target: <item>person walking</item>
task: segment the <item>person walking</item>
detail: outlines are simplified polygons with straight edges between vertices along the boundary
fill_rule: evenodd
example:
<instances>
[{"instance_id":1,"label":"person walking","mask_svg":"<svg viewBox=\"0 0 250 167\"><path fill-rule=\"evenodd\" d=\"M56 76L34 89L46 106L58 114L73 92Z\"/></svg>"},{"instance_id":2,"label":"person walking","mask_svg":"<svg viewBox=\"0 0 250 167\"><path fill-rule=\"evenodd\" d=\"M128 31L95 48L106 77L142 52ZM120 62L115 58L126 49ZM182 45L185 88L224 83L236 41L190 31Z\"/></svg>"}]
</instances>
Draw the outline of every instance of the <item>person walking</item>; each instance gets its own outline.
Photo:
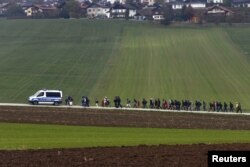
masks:
<instances>
[{"instance_id":1,"label":"person walking","mask_svg":"<svg viewBox=\"0 0 250 167\"><path fill-rule=\"evenodd\" d=\"M206 111L206 102L204 100L202 105L203 107L203 111Z\"/></svg>"},{"instance_id":2,"label":"person walking","mask_svg":"<svg viewBox=\"0 0 250 167\"><path fill-rule=\"evenodd\" d=\"M73 98L70 96L68 96L65 101L65 104L71 106L73 105Z\"/></svg>"},{"instance_id":3,"label":"person walking","mask_svg":"<svg viewBox=\"0 0 250 167\"><path fill-rule=\"evenodd\" d=\"M230 112L234 112L234 107L232 102L229 103L230 111Z\"/></svg>"},{"instance_id":4,"label":"person walking","mask_svg":"<svg viewBox=\"0 0 250 167\"><path fill-rule=\"evenodd\" d=\"M127 103L126 107L131 108L131 100L130 102L129 98L127 98Z\"/></svg>"},{"instance_id":5,"label":"person walking","mask_svg":"<svg viewBox=\"0 0 250 167\"><path fill-rule=\"evenodd\" d=\"M240 113L238 112L242 113L241 105L240 102L236 102L236 108L235 106L236 112L236 113Z\"/></svg>"},{"instance_id":6,"label":"person walking","mask_svg":"<svg viewBox=\"0 0 250 167\"><path fill-rule=\"evenodd\" d=\"M121 98L118 96L117 95L117 99L118 109L119 107L122 108L121 102Z\"/></svg>"},{"instance_id":7,"label":"person walking","mask_svg":"<svg viewBox=\"0 0 250 167\"><path fill-rule=\"evenodd\" d=\"M95 98L95 101L96 107L99 107L99 102L97 98Z\"/></svg>"},{"instance_id":8,"label":"person walking","mask_svg":"<svg viewBox=\"0 0 250 167\"><path fill-rule=\"evenodd\" d=\"M147 102L144 97L142 101L143 108L147 108Z\"/></svg>"},{"instance_id":9,"label":"person walking","mask_svg":"<svg viewBox=\"0 0 250 167\"><path fill-rule=\"evenodd\" d=\"M224 102L223 109L224 107L224 112L228 112L227 106L228 108L228 106L226 102Z\"/></svg>"}]
</instances>

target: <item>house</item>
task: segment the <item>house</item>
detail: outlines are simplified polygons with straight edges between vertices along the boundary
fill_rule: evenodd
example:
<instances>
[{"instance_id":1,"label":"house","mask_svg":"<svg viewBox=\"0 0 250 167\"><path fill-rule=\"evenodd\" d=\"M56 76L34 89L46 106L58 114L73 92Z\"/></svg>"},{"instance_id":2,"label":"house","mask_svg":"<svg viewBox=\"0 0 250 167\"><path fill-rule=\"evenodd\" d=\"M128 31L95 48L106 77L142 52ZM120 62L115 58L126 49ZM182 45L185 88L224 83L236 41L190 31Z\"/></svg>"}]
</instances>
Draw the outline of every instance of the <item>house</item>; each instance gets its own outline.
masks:
<instances>
[{"instance_id":1,"label":"house","mask_svg":"<svg viewBox=\"0 0 250 167\"><path fill-rule=\"evenodd\" d=\"M156 0L140 0L141 4L146 4L150 6L151 6L156 3Z\"/></svg>"},{"instance_id":2,"label":"house","mask_svg":"<svg viewBox=\"0 0 250 167\"><path fill-rule=\"evenodd\" d=\"M233 14L234 12L232 10L222 6L216 5L209 7L206 9L206 14L209 15L223 15L228 16Z\"/></svg>"},{"instance_id":3,"label":"house","mask_svg":"<svg viewBox=\"0 0 250 167\"><path fill-rule=\"evenodd\" d=\"M23 3L20 5L25 13L27 17L28 16L32 16L32 11L33 3L30 3L27 2Z\"/></svg>"},{"instance_id":4,"label":"house","mask_svg":"<svg viewBox=\"0 0 250 167\"><path fill-rule=\"evenodd\" d=\"M185 7L185 3L181 2L173 2L171 3L170 3L172 7L173 11L174 10L182 9L183 7L184 5Z\"/></svg>"},{"instance_id":5,"label":"house","mask_svg":"<svg viewBox=\"0 0 250 167\"><path fill-rule=\"evenodd\" d=\"M43 4L45 5L57 7L58 6L64 1L61 0L44 0Z\"/></svg>"},{"instance_id":6,"label":"house","mask_svg":"<svg viewBox=\"0 0 250 167\"><path fill-rule=\"evenodd\" d=\"M10 3L4 3L0 4L0 16L5 14L6 10L7 11L9 4Z\"/></svg>"},{"instance_id":7,"label":"house","mask_svg":"<svg viewBox=\"0 0 250 167\"><path fill-rule=\"evenodd\" d=\"M144 20L152 20L153 11L152 10L156 8L152 6L148 7L147 6L137 11L136 16L135 14L134 19L139 21Z\"/></svg>"},{"instance_id":8,"label":"house","mask_svg":"<svg viewBox=\"0 0 250 167\"><path fill-rule=\"evenodd\" d=\"M40 13L45 13L52 12L57 10L57 8L53 6L43 5L33 5L31 6L26 8L24 11L28 17L33 16Z\"/></svg>"},{"instance_id":9,"label":"house","mask_svg":"<svg viewBox=\"0 0 250 167\"><path fill-rule=\"evenodd\" d=\"M117 3L124 4L126 3L126 0L106 0L106 2L109 2L111 4Z\"/></svg>"},{"instance_id":10,"label":"house","mask_svg":"<svg viewBox=\"0 0 250 167\"><path fill-rule=\"evenodd\" d=\"M160 20L164 19L164 12L160 6L156 7L145 7L137 12L138 13L134 16L135 20Z\"/></svg>"},{"instance_id":11,"label":"house","mask_svg":"<svg viewBox=\"0 0 250 167\"><path fill-rule=\"evenodd\" d=\"M210 4L212 3L215 4L222 4L223 2L223 0L207 0L207 3L211 3Z\"/></svg>"},{"instance_id":12,"label":"house","mask_svg":"<svg viewBox=\"0 0 250 167\"><path fill-rule=\"evenodd\" d=\"M108 18L110 17L110 13L109 12L110 8L107 6L102 5L97 3L94 3L90 4L87 8L87 16L90 17L94 18L97 17Z\"/></svg>"},{"instance_id":13,"label":"house","mask_svg":"<svg viewBox=\"0 0 250 167\"><path fill-rule=\"evenodd\" d=\"M165 3L169 3L178 2L178 0L165 0Z\"/></svg>"},{"instance_id":14,"label":"house","mask_svg":"<svg viewBox=\"0 0 250 167\"><path fill-rule=\"evenodd\" d=\"M163 20L164 18L164 13L163 9L159 6L157 7L152 10L153 14L152 16L153 20Z\"/></svg>"},{"instance_id":15,"label":"house","mask_svg":"<svg viewBox=\"0 0 250 167\"><path fill-rule=\"evenodd\" d=\"M246 7L250 8L250 0L233 0L232 2L232 6L235 7Z\"/></svg>"},{"instance_id":16,"label":"house","mask_svg":"<svg viewBox=\"0 0 250 167\"><path fill-rule=\"evenodd\" d=\"M190 6L194 9L200 9L204 8L205 10L206 6L206 2L202 2L200 1L192 2L192 1L187 3L181 2L172 2L170 3L172 7L173 10L179 10L183 8L183 6Z\"/></svg>"},{"instance_id":17,"label":"house","mask_svg":"<svg viewBox=\"0 0 250 167\"><path fill-rule=\"evenodd\" d=\"M137 10L136 7L133 6L129 4L114 4L110 9L110 17L113 18L133 18L135 15Z\"/></svg>"},{"instance_id":18,"label":"house","mask_svg":"<svg viewBox=\"0 0 250 167\"><path fill-rule=\"evenodd\" d=\"M190 2L186 4L186 6L190 6L194 9L199 9L206 8L206 2L200 2L202 1L198 2L199 1L195 2Z\"/></svg>"}]
</instances>

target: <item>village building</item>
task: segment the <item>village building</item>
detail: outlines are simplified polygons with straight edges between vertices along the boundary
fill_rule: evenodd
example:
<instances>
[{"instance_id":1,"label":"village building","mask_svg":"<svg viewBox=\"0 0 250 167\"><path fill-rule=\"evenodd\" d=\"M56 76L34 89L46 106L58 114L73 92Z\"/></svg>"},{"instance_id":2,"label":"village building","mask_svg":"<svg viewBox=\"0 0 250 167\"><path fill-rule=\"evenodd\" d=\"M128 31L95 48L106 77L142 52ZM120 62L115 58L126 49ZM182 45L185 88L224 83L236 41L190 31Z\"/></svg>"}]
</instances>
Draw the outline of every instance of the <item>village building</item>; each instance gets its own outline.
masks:
<instances>
[{"instance_id":1,"label":"village building","mask_svg":"<svg viewBox=\"0 0 250 167\"><path fill-rule=\"evenodd\" d=\"M136 15L136 11L137 11L136 7L133 6L129 4L114 4L110 9L110 17L113 18L118 18L125 19L132 18Z\"/></svg>"},{"instance_id":2,"label":"village building","mask_svg":"<svg viewBox=\"0 0 250 167\"><path fill-rule=\"evenodd\" d=\"M24 10L24 11L26 14L26 16L30 17L40 13L52 12L57 10L57 8L53 6L43 5L32 5L30 6L22 6Z\"/></svg>"},{"instance_id":3,"label":"village building","mask_svg":"<svg viewBox=\"0 0 250 167\"><path fill-rule=\"evenodd\" d=\"M9 3L4 3L0 4L0 16L5 14L9 5Z\"/></svg>"},{"instance_id":4,"label":"village building","mask_svg":"<svg viewBox=\"0 0 250 167\"><path fill-rule=\"evenodd\" d=\"M234 7L243 7L250 8L250 0L233 0L232 5Z\"/></svg>"},{"instance_id":5,"label":"village building","mask_svg":"<svg viewBox=\"0 0 250 167\"><path fill-rule=\"evenodd\" d=\"M202 1L198 2L190 2L186 4L186 6L190 6L194 9L197 9L206 8L206 2L200 2Z\"/></svg>"},{"instance_id":6,"label":"village building","mask_svg":"<svg viewBox=\"0 0 250 167\"><path fill-rule=\"evenodd\" d=\"M164 19L164 12L161 7L157 6L159 7L145 7L142 9L138 11L134 17L135 20L162 20Z\"/></svg>"},{"instance_id":7,"label":"village building","mask_svg":"<svg viewBox=\"0 0 250 167\"><path fill-rule=\"evenodd\" d=\"M190 6L194 9L200 9L204 8L205 10L206 6L206 2L196 1L198 2L190 2L186 3L182 2L177 2L178 1L174 2L169 2L169 3L171 6L173 10L179 10L183 8L185 5L186 7Z\"/></svg>"},{"instance_id":8,"label":"village building","mask_svg":"<svg viewBox=\"0 0 250 167\"><path fill-rule=\"evenodd\" d=\"M222 6L217 5L213 5L215 6L208 7L206 11L207 16L208 15L213 15L211 16L216 15L220 15L229 16L235 13L232 11L232 10Z\"/></svg>"},{"instance_id":9,"label":"village building","mask_svg":"<svg viewBox=\"0 0 250 167\"><path fill-rule=\"evenodd\" d=\"M108 18L110 17L110 13L109 12L110 8L107 6L102 5L97 3L94 3L90 4L87 8L87 16L93 18L99 17L102 18Z\"/></svg>"},{"instance_id":10,"label":"village building","mask_svg":"<svg viewBox=\"0 0 250 167\"><path fill-rule=\"evenodd\" d=\"M178 10L183 8L184 5L185 7L185 3L181 2L170 2L171 5L173 10Z\"/></svg>"},{"instance_id":11,"label":"village building","mask_svg":"<svg viewBox=\"0 0 250 167\"><path fill-rule=\"evenodd\" d=\"M111 4L117 3L124 4L126 3L126 0L106 0L106 2L109 2Z\"/></svg>"},{"instance_id":12,"label":"village building","mask_svg":"<svg viewBox=\"0 0 250 167\"><path fill-rule=\"evenodd\" d=\"M147 4L147 5L151 6L156 3L156 0L141 0L140 2L143 4Z\"/></svg>"},{"instance_id":13,"label":"village building","mask_svg":"<svg viewBox=\"0 0 250 167\"><path fill-rule=\"evenodd\" d=\"M220 4L221 4L225 1L221 0L207 0L207 3Z\"/></svg>"}]
</instances>

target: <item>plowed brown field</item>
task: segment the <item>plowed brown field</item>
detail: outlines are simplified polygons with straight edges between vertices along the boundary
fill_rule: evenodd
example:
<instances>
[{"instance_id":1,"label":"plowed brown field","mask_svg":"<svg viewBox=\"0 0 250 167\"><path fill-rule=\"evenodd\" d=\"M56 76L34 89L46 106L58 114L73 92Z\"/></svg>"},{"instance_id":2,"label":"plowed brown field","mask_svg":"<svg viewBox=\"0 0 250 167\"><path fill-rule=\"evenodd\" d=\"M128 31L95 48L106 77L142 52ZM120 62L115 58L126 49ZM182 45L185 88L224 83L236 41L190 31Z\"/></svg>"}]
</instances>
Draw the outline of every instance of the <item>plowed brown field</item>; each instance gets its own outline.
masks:
<instances>
[{"instance_id":1,"label":"plowed brown field","mask_svg":"<svg viewBox=\"0 0 250 167\"><path fill-rule=\"evenodd\" d=\"M152 146L122 147L111 147L72 149L29 150L0 151L0 166L58 166L62 167L75 166L151 166L173 166L198 167L207 166L207 151L212 150L250 150L250 144L225 144L211 145L200 144L196 145L180 145L170 146L166 145ZM241 129L250 130L250 116L236 115L195 114L188 113L156 112L128 111L116 110L112 110L76 109L71 108L21 107L0 107L0 122L38 123L51 124L78 125L113 126L142 127L177 128L222 129Z\"/></svg>"}]
</instances>

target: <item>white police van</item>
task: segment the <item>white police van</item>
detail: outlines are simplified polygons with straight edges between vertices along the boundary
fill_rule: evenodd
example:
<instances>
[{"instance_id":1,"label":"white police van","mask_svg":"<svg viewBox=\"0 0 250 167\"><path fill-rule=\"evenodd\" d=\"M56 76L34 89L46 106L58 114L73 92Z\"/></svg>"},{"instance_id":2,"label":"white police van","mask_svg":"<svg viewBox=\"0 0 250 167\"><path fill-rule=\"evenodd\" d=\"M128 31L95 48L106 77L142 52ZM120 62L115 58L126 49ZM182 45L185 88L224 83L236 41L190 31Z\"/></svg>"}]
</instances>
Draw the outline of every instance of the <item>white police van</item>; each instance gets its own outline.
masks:
<instances>
[{"instance_id":1,"label":"white police van","mask_svg":"<svg viewBox=\"0 0 250 167\"><path fill-rule=\"evenodd\" d=\"M58 105L62 103L62 100L63 96L62 91L58 90L48 90L44 89L46 90L41 90L37 91L34 95L30 96L28 100L30 103L35 105L40 104L51 104Z\"/></svg>"}]
</instances>

